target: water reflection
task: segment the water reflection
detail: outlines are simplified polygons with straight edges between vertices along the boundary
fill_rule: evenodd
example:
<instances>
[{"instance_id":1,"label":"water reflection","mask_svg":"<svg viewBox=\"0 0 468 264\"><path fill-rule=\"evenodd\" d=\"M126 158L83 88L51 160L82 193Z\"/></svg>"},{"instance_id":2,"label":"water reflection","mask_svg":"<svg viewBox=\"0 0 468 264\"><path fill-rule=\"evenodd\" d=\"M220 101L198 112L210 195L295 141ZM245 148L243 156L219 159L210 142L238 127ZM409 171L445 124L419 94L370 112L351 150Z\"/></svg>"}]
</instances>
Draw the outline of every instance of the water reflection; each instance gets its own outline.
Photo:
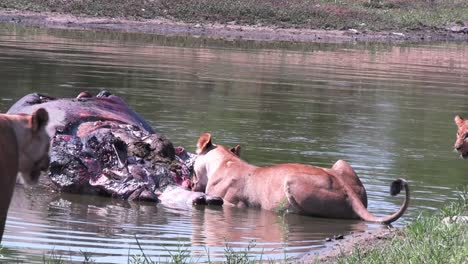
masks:
<instances>
[{"instance_id":1,"label":"water reflection","mask_svg":"<svg viewBox=\"0 0 468 264\"><path fill-rule=\"evenodd\" d=\"M207 247L211 249L217 249L222 252L223 246L244 247L245 251L248 245L243 241L250 241L250 245L254 245L251 251L272 259L281 259L301 253L306 249L314 248L318 249L323 247L323 241L325 237L332 237L337 234L347 234L352 231L357 232L366 230L369 226L365 223L360 221L348 221L329 219L307 217L296 215L281 215L268 211L262 211L251 209L241 209L225 207L224 208L215 210L208 208L194 211L192 215L193 230L192 241L192 246L198 246ZM220 244L220 239L224 239L225 243Z\"/></svg>"},{"instance_id":2,"label":"water reflection","mask_svg":"<svg viewBox=\"0 0 468 264\"><path fill-rule=\"evenodd\" d=\"M259 44L252 42L216 42L200 39L168 39L149 35L31 29L0 26L0 79L0 110L5 111L19 98L28 93L37 91L57 96L73 97L84 89L96 94L103 87L122 97L159 132L169 137L174 143L194 152L197 137L204 132L211 132L215 141L225 145L242 144L242 158L254 164L266 165L284 162L297 162L329 167L338 159L345 159L357 172L367 190L370 211L379 216L391 214L400 206L401 197L389 197L388 186L393 179L400 177L408 179L411 186L413 199L408 212L395 224L400 227L424 211L435 209L456 196L457 187L467 185L468 179L463 173L466 165L452 150L455 132L454 115L468 113L468 45L464 43L389 46L385 45L292 45L278 50L275 45ZM155 259L168 257L168 251L177 252L178 247L187 248L193 258L204 260L207 247L215 260L223 255L226 239L237 250L245 249L253 239L256 243L255 252L266 251L265 258L281 259L324 246L324 237L340 233L378 228L358 221L333 220L299 216L280 217L274 213L254 210L199 208L189 211L179 211L148 204L131 204L106 198L50 193L41 188L32 190L18 188L10 211L3 243L9 250L18 251L18 256L40 255L51 248L77 259L81 251L90 251L99 262L127 262L127 255L140 253L135 241L136 234L146 252Z\"/></svg>"},{"instance_id":3,"label":"water reflection","mask_svg":"<svg viewBox=\"0 0 468 264\"><path fill-rule=\"evenodd\" d=\"M252 209L241 209L226 207L199 207L193 210L175 210L152 204L134 203L118 200L110 200L95 196L48 193L44 187L26 188L18 186L12 204L13 209L8 219L8 227L5 237L6 245L13 244L18 250L14 257L30 261L33 253L41 257L44 248L53 249L54 254L65 256L74 260L82 260L84 252L90 251L92 258L101 262L123 263L123 257L141 254L137 240L148 257L170 260L171 256L183 251L188 251L191 259L201 261L223 261L226 249L245 250L249 247L252 254L271 259L282 259L297 255L312 248L324 248L323 239L338 234L347 234L351 232L361 232L369 229L369 225L360 221L353 221L307 217L296 215L280 215L272 212Z\"/></svg>"}]
</instances>

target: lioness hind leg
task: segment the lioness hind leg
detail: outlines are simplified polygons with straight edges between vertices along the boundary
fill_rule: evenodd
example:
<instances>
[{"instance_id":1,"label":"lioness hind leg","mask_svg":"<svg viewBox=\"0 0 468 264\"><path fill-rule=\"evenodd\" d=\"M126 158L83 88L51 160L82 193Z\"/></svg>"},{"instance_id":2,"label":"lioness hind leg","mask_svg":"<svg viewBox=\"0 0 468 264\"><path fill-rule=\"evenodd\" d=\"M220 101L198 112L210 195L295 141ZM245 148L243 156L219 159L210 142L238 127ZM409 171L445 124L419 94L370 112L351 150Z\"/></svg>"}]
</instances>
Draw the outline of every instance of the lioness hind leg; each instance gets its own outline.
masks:
<instances>
[{"instance_id":1,"label":"lioness hind leg","mask_svg":"<svg viewBox=\"0 0 468 264\"><path fill-rule=\"evenodd\" d=\"M364 187L358 176L351 166L346 162L342 160L338 160L332 167L333 174L341 179L344 183L351 187L352 190L359 196L362 203L367 207L367 195Z\"/></svg>"},{"instance_id":2,"label":"lioness hind leg","mask_svg":"<svg viewBox=\"0 0 468 264\"><path fill-rule=\"evenodd\" d=\"M338 172L338 176L342 176L345 177L349 176L353 177L357 177L357 175L350 165L345 161L343 160L338 160L331 168L337 172Z\"/></svg>"},{"instance_id":3,"label":"lioness hind leg","mask_svg":"<svg viewBox=\"0 0 468 264\"><path fill-rule=\"evenodd\" d=\"M285 180L284 184L284 188L285 194L288 204L280 205L282 206L282 210L280 211L284 211L298 213L305 213L304 209L301 207L294 197L291 191L291 181L287 180Z\"/></svg>"}]
</instances>

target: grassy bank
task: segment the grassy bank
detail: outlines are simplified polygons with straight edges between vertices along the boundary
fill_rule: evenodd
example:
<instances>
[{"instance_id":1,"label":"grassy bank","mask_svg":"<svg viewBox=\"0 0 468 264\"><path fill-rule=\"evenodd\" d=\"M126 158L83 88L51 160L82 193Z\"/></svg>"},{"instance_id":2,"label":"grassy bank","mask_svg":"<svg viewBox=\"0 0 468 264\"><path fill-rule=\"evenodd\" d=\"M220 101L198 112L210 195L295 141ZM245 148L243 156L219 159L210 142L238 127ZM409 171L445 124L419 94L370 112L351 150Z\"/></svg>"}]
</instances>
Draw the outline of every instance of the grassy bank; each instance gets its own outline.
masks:
<instances>
[{"instance_id":1,"label":"grassy bank","mask_svg":"<svg viewBox=\"0 0 468 264\"><path fill-rule=\"evenodd\" d=\"M121 17L137 19L167 18L173 20L196 23L210 23L215 22L246 25L259 25L289 28L331 29L350 29L382 31L393 30L414 30L444 28L448 25L456 23L460 24L468 23L468 1L464 0L238 0L234 1L230 0L115 0L111 1L105 0L1 0L0 8L8 8L32 11L46 11L103 17Z\"/></svg>"},{"instance_id":2,"label":"grassy bank","mask_svg":"<svg viewBox=\"0 0 468 264\"><path fill-rule=\"evenodd\" d=\"M451 217L463 215L468 216L468 192L464 191L460 196L458 200L443 208L436 214L420 216L414 221L403 229L398 231L390 241L383 246L367 250L360 248L355 248L352 254L347 256L342 256L335 261L338 263L380 263L384 264L391 263L465 263L468 258L468 223L446 221Z\"/></svg>"}]
</instances>

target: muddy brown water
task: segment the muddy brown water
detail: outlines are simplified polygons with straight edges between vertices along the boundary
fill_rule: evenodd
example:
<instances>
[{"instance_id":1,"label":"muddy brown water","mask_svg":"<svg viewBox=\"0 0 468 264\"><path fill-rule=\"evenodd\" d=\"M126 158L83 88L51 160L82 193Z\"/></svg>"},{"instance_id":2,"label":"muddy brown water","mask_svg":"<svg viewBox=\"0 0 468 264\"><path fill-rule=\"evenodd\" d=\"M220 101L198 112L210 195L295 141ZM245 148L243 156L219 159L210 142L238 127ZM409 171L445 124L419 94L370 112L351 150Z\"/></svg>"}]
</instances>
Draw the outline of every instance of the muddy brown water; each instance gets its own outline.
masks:
<instances>
[{"instance_id":1,"label":"muddy brown water","mask_svg":"<svg viewBox=\"0 0 468 264\"><path fill-rule=\"evenodd\" d=\"M167 38L151 35L85 31L50 30L0 25L0 109L3 113L18 99L27 93L40 92L61 97L73 97L84 90L96 93L104 88L121 97L153 125L156 130L170 138L173 143L194 151L197 138L203 132L211 132L216 143L228 145L242 144L242 158L257 165L266 165L284 162L297 162L329 167L338 159L344 159L354 167L367 189L370 211L378 215L387 215L397 210L403 198L388 196L388 186L393 179L403 177L409 181L413 197L407 213L393 225L403 226L423 212L433 212L457 196L457 190L468 183L467 175L468 161L461 160L452 148L455 136L454 114L468 115L468 43L438 43L419 45L351 45L299 44L214 41L197 38ZM337 220L294 215L282 215L254 209L196 207L191 210L181 210L148 203L134 203L102 197L53 193L42 186L32 187L17 186L10 209L2 244L4 257L27 262L42 262L42 256L61 256L65 260L82 261L84 253L98 263L127 263L132 256L141 254L137 240L146 255L155 261L169 260L172 255L183 254L193 262L219 261L224 259L227 250L244 251L249 248L251 256L264 260L280 260L297 257L306 252L323 249L326 243L323 239L339 234L378 230L379 225L350 220Z\"/></svg>"}]
</instances>

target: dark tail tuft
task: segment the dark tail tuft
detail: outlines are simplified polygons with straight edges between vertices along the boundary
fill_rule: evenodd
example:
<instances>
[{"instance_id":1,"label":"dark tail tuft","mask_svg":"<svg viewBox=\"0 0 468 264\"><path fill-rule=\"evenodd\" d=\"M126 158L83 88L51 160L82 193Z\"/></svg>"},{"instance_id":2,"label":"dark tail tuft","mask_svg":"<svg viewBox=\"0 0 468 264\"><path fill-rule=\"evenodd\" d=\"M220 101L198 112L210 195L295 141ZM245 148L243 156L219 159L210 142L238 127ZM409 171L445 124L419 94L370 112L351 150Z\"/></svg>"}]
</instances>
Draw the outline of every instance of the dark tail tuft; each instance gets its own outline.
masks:
<instances>
[{"instance_id":1,"label":"dark tail tuft","mask_svg":"<svg viewBox=\"0 0 468 264\"><path fill-rule=\"evenodd\" d=\"M401 190L403 190L405 185L407 184L405 180L401 179L396 179L398 180L393 181L390 187L390 194L393 196L395 196L401 192Z\"/></svg>"}]
</instances>

